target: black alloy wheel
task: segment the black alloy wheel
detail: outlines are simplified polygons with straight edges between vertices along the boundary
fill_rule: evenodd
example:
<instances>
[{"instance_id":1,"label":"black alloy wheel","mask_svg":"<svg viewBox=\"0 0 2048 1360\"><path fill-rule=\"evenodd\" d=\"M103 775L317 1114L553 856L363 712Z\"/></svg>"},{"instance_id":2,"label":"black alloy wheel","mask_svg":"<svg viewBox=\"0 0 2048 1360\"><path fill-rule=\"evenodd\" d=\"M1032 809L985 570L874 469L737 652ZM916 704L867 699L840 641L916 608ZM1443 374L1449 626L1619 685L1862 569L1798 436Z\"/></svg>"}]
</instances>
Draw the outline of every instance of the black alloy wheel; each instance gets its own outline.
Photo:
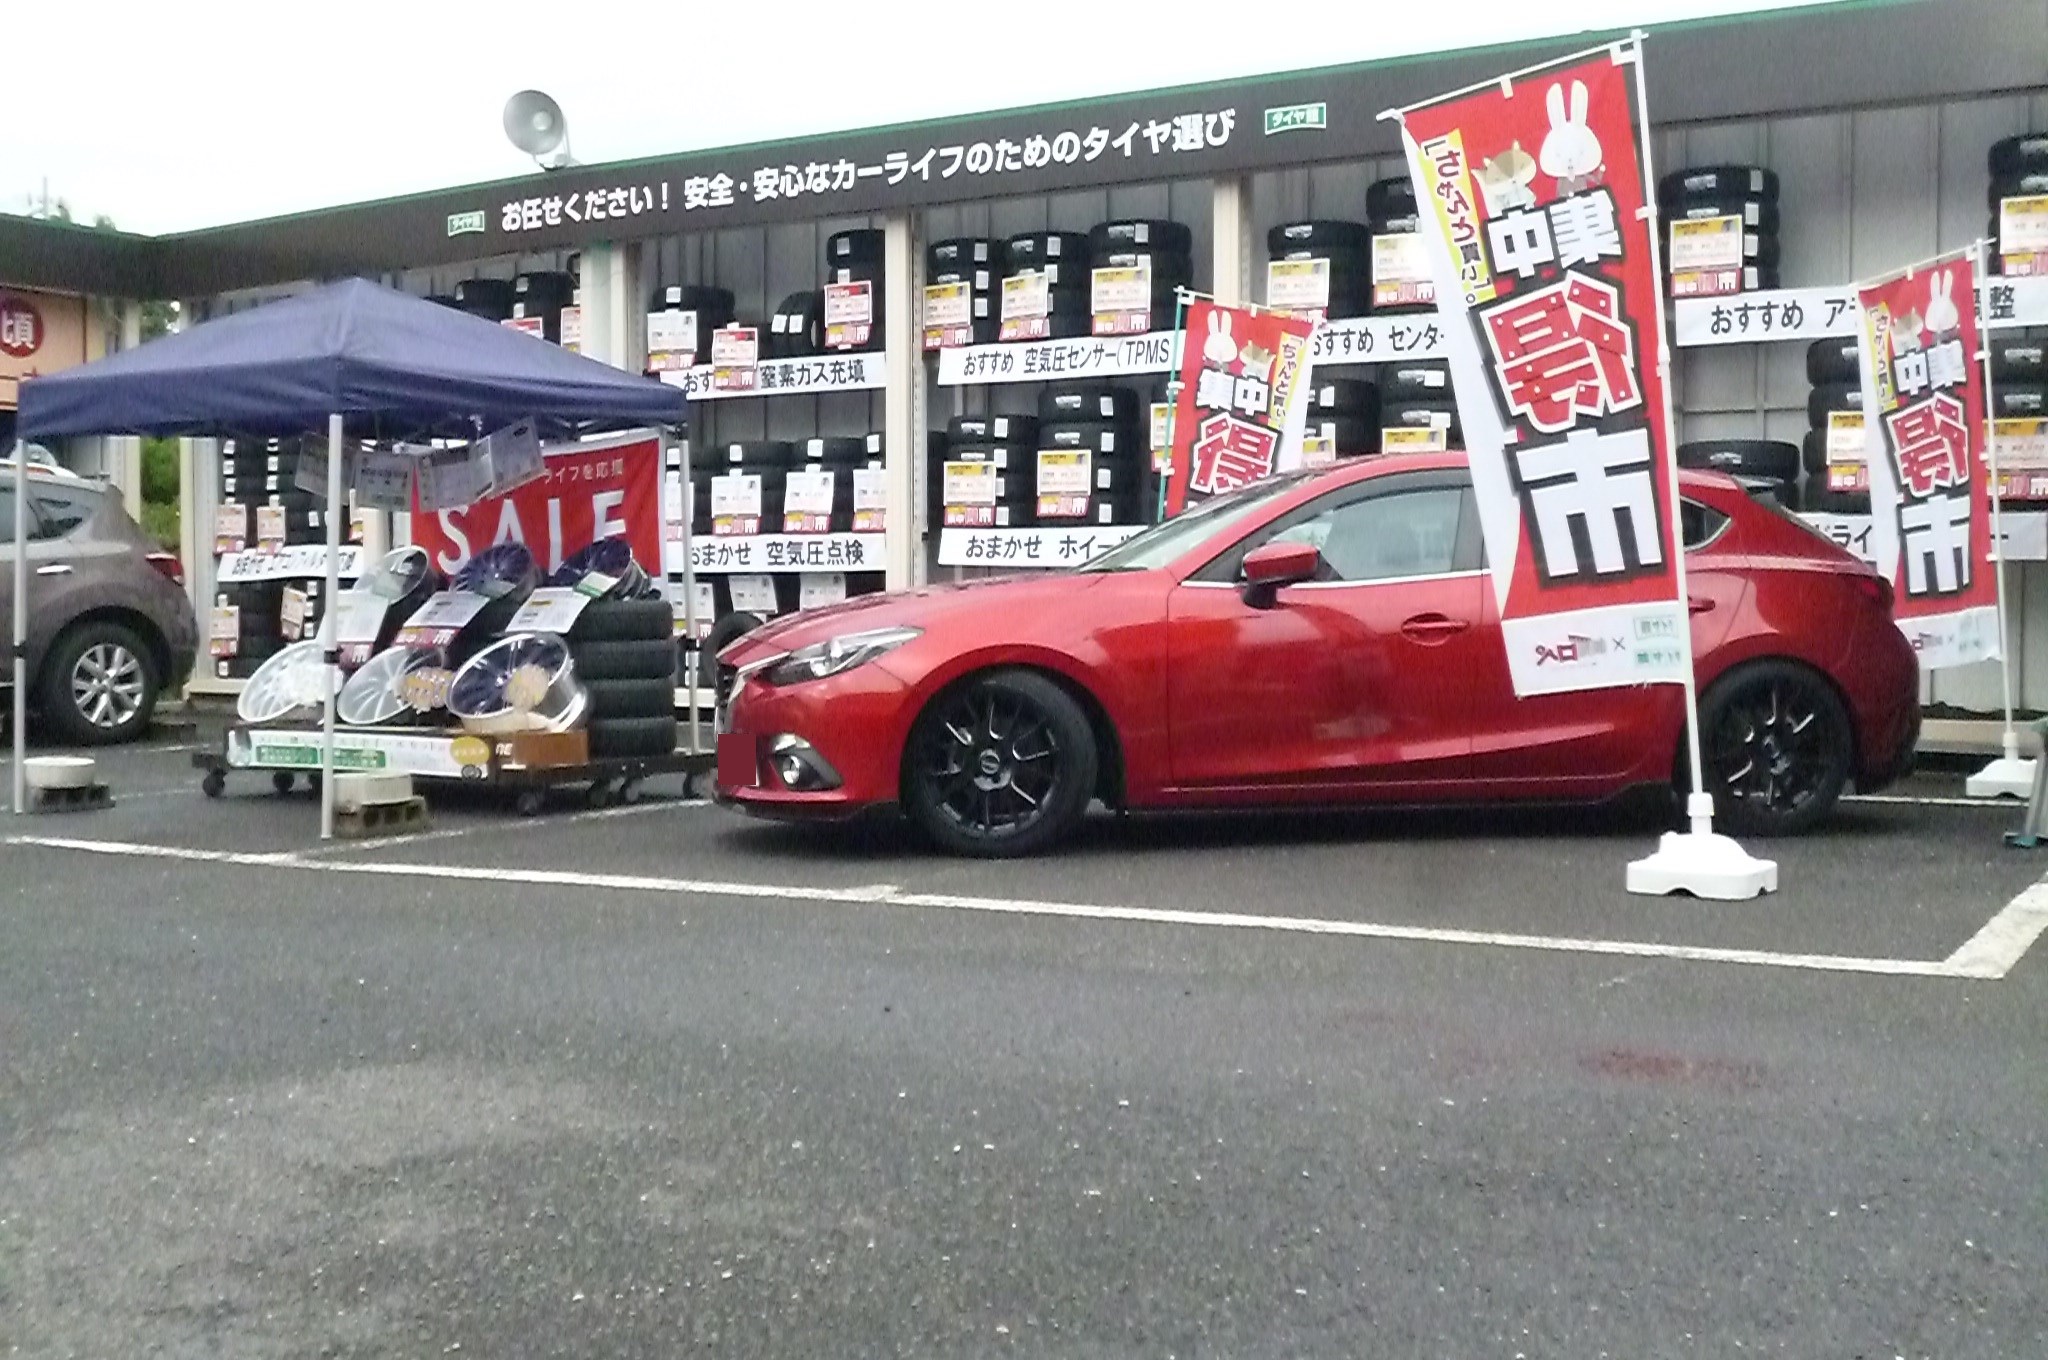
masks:
<instances>
[{"instance_id":1,"label":"black alloy wheel","mask_svg":"<svg viewBox=\"0 0 2048 1360\"><path fill-rule=\"evenodd\" d=\"M1832 687L1818 674L1795 663L1768 661L1747 666L1715 685L1702 705L1703 761L1707 786L1714 796L1717 821L1736 835L1777 836L1803 833L1832 810L1849 779L1853 758L1853 739L1848 715Z\"/></svg>"},{"instance_id":2,"label":"black alloy wheel","mask_svg":"<svg viewBox=\"0 0 2048 1360\"><path fill-rule=\"evenodd\" d=\"M1081 707L1058 684L1026 670L1005 670L977 676L941 695L922 715L912 733L906 761L904 799L907 813L936 844L951 853L984 857L1023 856L1043 850L1070 833L1080 821L1094 793L1098 756L1093 732Z\"/></svg>"}]
</instances>

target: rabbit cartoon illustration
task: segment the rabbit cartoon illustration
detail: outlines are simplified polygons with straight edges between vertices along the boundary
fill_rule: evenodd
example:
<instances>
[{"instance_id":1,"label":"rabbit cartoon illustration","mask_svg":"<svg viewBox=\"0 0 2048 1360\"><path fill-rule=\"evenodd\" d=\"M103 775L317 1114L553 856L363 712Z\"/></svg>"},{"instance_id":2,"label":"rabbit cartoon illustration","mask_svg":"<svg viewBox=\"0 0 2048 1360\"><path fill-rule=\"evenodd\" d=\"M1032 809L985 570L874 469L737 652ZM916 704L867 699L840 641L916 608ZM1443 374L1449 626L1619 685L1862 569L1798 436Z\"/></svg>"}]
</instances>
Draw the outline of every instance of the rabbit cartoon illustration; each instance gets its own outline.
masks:
<instances>
[{"instance_id":1,"label":"rabbit cartoon illustration","mask_svg":"<svg viewBox=\"0 0 2048 1360\"><path fill-rule=\"evenodd\" d=\"M1953 270L1944 269L1934 273L1929 279L1929 298L1925 315L1926 330L1932 335L1938 336L1960 330L1960 315L1952 295L1955 280Z\"/></svg>"},{"instance_id":2,"label":"rabbit cartoon illustration","mask_svg":"<svg viewBox=\"0 0 2048 1360\"><path fill-rule=\"evenodd\" d=\"M1891 329L1891 347L1895 357L1922 349L1923 320L1918 310L1910 311L1893 322Z\"/></svg>"},{"instance_id":3,"label":"rabbit cartoon illustration","mask_svg":"<svg viewBox=\"0 0 2048 1360\"><path fill-rule=\"evenodd\" d=\"M1206 362L1217 367L1227 368L1237 360L1239 351L1233 338L1230 318L1228 314L1219 310L1211 312L1208 321L1208 334L1204 342L1203 355Z\"/></svg>"},{"instance_id":4,"label":"rabbit cartoon illustration","mask_svg":"<svg viewBox=\"0 0 2048 1360\"><path fill-rule=\"evenodd\" d=\"M1488 217L1495 217L1511 209L1535 207L1536 197L1530 186L1537 171L1537 164L1516 141L1506 150L1482 162L1477 173L1478 184L1486 205Z\"/></svg>"},{"instance_id":5,"label":"rabbit cartoon illustration","mask_svg":"<svg viewBox=\"0 0 2048 1360\"><path fill-rule=\"evenodd\" d=\"M1590 186L1604 162L1604 152L1597 138L1588 125L1589 95L1584 83L1575 79L1571 84L1571 108L1568 118L1563 85L1554 83L1547 92L1550 127L1540 148L1539 163L1543 173L1556 179L1560 194L1569 194Z\"/></svg>"}]
</instances>

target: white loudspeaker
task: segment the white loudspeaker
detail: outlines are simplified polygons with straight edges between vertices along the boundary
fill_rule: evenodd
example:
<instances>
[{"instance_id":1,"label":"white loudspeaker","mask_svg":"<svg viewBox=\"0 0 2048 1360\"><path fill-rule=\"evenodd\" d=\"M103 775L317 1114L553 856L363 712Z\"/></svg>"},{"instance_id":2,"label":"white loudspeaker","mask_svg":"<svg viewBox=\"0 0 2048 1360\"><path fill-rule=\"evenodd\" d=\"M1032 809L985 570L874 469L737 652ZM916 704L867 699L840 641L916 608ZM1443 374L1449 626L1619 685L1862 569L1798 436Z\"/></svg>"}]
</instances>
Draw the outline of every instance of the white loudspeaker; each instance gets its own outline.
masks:
<instances>
[{"instance_id":1,"label":"white loudspeaker","mask_svg":"<svg viewBox=\"0 0 2048 1360\"><path fill-rule=\"evenodd\" d=\"M570 153L566 119L558 103L546 93L536 90L521 90L509 98L503 111L503 127L508 138L516 147L532 156L545 169L556 169L576 164Z\"/></svg>"}]
</instances>

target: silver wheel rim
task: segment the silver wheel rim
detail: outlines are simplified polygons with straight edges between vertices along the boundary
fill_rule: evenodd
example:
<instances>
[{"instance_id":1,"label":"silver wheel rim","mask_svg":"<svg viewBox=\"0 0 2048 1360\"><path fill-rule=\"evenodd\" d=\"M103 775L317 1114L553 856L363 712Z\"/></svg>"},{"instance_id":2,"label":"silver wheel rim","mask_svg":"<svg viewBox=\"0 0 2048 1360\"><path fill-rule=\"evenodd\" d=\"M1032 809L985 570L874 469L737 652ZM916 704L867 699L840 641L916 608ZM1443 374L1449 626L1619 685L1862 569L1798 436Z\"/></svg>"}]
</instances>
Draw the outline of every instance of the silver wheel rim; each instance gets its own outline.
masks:
<instances>
[{"instance_id":1,"label":"silver wheel rim","mask_svg":"<svg viewBox=\"0 0 2048 1360\"><path fill-rule=\"evenodd\" d=\"M119 643L100 643L86 649L74 665L71 688L76 709L85 720L100 729L117 729L133 721L143 707L147 680L140 658Z\"/></svg>"}]
</instances>

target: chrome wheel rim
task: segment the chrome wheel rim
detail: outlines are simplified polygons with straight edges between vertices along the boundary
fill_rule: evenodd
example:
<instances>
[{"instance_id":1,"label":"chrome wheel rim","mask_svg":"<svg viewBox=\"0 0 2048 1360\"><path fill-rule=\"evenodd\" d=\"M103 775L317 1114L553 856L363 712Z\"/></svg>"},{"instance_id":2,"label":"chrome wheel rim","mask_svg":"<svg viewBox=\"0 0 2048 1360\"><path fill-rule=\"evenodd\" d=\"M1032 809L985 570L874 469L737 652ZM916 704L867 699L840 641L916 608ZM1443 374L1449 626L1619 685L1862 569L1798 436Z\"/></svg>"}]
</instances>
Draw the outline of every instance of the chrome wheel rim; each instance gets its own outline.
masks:
<instances>
[{"instance_id":1,"label":"chrome wheel rim","mask_svg":"<svg viewBox=\"0 0 2048 1360\"><path fill-rule=\"evenodd\" d=\"M951 700L930 729L920 767L934 806L949 822L970 836L991 841L1019 834L1041 820L1062 785L1062 748L1047 716L1029 700L991 688L972 688Z\"/></svg>"},{"instance_id":2,"label":"chrome wheel rim","mask_svg":"<svg viewBox=\"0 0 2048 1360\"><path fill-rule=\"evenodd\" d=\"M1815 695L1804 686L1776 681L1744 692L1728 705L1710 736L1712 776L1720 795L1775 816L1792 816L1820 795L1832 762L1828 730Z\"/></svg>"},{"instance_id":3,"label":"chrome wheel rim","mask_svg":"<svg viewBox=\"0 0 2048 1360\"><path fill-rule=\"evenodd\" d=\"M70 689L78 714L95 727L107 730L118 729L133 721L142 709L148 680L141 659L126 647L115 643L99 643L86 649L74 665Z\"/></svg>"}]
</instances>

